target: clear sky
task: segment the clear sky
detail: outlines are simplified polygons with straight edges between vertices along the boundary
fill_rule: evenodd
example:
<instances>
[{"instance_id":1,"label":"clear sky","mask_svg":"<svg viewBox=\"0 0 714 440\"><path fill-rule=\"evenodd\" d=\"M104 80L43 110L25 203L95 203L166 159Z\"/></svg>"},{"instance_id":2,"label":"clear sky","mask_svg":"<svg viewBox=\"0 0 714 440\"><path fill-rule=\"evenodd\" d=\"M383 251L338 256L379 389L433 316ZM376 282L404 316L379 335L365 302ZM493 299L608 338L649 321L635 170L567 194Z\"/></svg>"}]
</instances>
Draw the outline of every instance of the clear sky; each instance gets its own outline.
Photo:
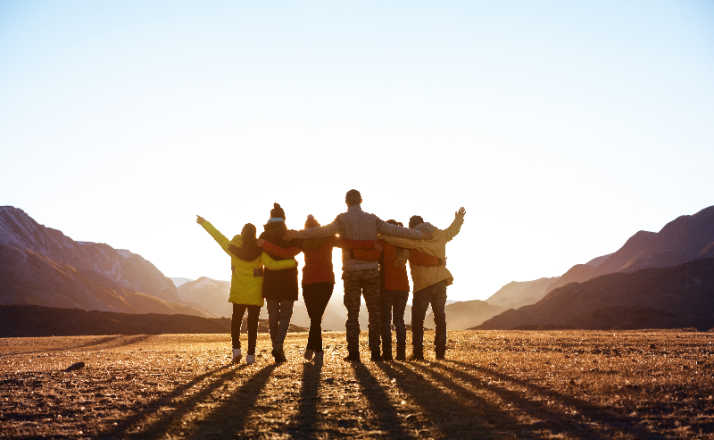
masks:
<instances>
[{"instance_id":1,"label":"clear sky","mask_svg":"<svg viewBox=\"0 0 714 440\"><path fill-rule=\"evenodd\" d=\"M275 200L285 207L289 227L300 228L309 212L325 224L344 209L344 191L355 186L363 192L365 210L406 222L415 213L444 228L461 204L469 210L462 232L449 246L449 266L457 280L448 293L451 299L484 299L506 282L561 274L572 265L615 250L638 229L659 230L667 221L714 204L714 7L709 1L487 2L274 2L272 7L254 6L265 2L4 1L0 10L0 203L20 207L41 223L61 230L76 240L103 242L144 255L168 276L230 278L227 258L193 220L200 213L228 235L238 233L245 222L263 225Z\"/></svg>"}]
</instances>

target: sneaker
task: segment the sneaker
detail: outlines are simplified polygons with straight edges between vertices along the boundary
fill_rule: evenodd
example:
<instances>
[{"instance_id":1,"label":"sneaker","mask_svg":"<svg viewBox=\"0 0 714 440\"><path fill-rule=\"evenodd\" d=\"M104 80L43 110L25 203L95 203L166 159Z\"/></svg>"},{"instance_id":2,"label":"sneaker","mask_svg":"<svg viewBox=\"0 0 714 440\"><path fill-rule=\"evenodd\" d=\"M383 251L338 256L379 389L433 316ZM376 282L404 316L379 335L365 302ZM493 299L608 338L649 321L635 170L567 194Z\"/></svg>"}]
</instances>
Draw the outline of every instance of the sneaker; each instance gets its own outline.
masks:
<instances>
[{"instance_id":1,"label":"sneaker","mask_svg":"<svg viewBox=\"0 0 714 440\"><path fill-rule=\"evenodd\" d=\"M251 365L251 364L255 363L255 355L252 354L248 354L246 358L246 363L247 365Z\"/></svg>"},{"instance_id":2,"label":"sneaker","mask_svg":"<svg viewBox=\"0 0 714 440\"><path fill-rule=\"evenodd\" d=\"M317 353L316 351L313 360L314 364L320 366L323 364L324 354L324 352L322 351L318 351Z\"/></svg>"},{"instance_id":3,"label":"sneaker","mask_svg":"<svg viewBox=\"0 0 714 440\"><path fill-rule=\"evenodd\" d=\"M315 355L315 351L311 349L307 348L306 347L304 354L304 358L308 361L312 360L314 355Z\"/></svg>"},{"instance_id":4,"label":"sneaker","mask_svg":"<svg viewBox=\"0 0 714 440\"><path fill-rule=\"evenodd\" d=\"M232 352L232 363L239 363L242 357L241 349L239 348L235 349L235 347Z\"/></svg>"}]
</instances>

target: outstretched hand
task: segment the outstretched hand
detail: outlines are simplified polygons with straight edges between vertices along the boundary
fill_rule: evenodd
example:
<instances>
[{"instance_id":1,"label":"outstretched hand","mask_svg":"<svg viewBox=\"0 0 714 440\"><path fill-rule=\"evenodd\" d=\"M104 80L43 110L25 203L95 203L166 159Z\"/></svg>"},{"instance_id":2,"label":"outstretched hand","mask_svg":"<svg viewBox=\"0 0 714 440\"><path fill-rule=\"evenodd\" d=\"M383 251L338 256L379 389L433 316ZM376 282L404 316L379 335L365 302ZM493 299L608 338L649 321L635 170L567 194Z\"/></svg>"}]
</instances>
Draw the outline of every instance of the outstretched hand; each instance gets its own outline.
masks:
<instances>
[{"instance_id":1,"label":"outstretched hand","mask_svg":"<svg viewBox=\"0 0 714 440\"><path fill-rule=\"evenodd\" d=\"M207 221L204 218L199 215L196 215L196 222L199 224L203 224Z\"/></svg>"},{"instance_id":2,"label":"outstretched hand","mask_svg":"<svg viewBox=\"0 0 714 440\"><path fill-rule=\"evenodd\" d=\"M463 219L466 213L466 211L464 207L462 207L455 213L455 217Z\"/></svg>"}]
</instances>

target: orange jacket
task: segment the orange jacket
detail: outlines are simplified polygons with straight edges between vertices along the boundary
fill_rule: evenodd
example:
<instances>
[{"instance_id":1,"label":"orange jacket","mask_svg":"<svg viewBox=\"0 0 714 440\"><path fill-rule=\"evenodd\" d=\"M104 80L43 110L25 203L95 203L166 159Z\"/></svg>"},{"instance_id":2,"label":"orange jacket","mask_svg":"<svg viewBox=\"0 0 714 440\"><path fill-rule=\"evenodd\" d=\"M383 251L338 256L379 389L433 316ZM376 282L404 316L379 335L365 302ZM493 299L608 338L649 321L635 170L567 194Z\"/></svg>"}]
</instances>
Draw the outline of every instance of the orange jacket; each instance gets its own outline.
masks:
<instances>
[{"instance_id":1,"label":"orange jacket","mask_svg":"<svg viewBox=\"0 0 714 440\"><path fill-rule=\"evenodd\" d=\"M401 292L409 292L409 282L406 269L406 259L407 251L383 242L382 278L384 291Z\"/></svg>"}]
</instances>

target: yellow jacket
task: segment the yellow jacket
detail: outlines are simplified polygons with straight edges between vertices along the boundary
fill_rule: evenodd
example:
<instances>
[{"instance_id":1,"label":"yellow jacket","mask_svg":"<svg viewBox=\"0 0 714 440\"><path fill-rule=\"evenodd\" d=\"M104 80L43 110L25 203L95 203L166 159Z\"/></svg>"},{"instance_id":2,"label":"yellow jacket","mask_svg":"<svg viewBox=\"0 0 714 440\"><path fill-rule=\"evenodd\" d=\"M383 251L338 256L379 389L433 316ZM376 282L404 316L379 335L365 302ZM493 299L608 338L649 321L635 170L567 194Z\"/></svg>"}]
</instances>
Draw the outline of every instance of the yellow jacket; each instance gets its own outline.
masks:
<instances>
[{"instance_id":1,"label":"yellow jacket","mask_svg":"<svg viewBox=\"0 0 714 440\"><path fill-rule=\"evenodd\" d=\"M453 281L453 276L445 266L446 258L446 243L453 239L459 232L463 223L463 217L457 216L448 228L441 230L428 223L422 223L415 228L432 233L432 238L427 240L416 240L390 236L382 236L381 238L388 243L401 248L414 249L439 258L445 263L440 266L415 266L410 260L410 267L413 284L413 291L417 292L445 280L450 285Z\"/></svg>"},{"instance_id":2,"label":"yellow jacket","mask_svg":"<svg viewBox=\"0 0 714 440\"><path fill-rule=\"evenodd\" d=\"M229 302L248 305L263 306L262 290L263 278L261 270L263 266L273 270L287 269L298 266L295 260L275 260L264 252L258 257L251 261L245 261L233 255L228 248L231 244L240 247L242 243L241 235L236 235L230 241L209 222L205 221L201 225L216 241L231 258L232 275L230 289Z\"/></svg>"}]
</instances>

